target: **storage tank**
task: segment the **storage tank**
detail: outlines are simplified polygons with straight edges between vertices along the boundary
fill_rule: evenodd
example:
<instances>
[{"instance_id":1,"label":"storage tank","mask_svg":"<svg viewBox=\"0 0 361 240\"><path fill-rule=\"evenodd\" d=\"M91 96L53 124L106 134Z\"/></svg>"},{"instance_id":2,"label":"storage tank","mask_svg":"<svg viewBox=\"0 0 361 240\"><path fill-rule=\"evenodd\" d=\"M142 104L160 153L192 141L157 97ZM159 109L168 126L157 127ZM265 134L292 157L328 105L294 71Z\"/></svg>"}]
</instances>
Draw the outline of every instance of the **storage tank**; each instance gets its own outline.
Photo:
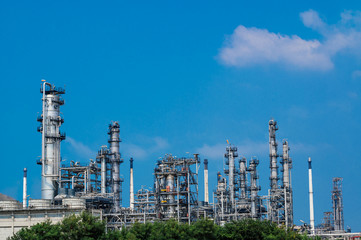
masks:
<instances>
[{"instance_id":1,"label":"storage tank","mask_svg":"<svg viewBox=\"0 0 361 240\"><path fill-rule=\"evenodd\" d=\"M51 200L45 199L30 199L29 202L29 208L38 209L50 208L51 206Z\"/></svg>"},{"instance_id":2,"label":"storage tank","mask_svg":"<svg viewBox=\"0 0 361 240\"><path fill-rule=\"evenodd\" d=\"M69 208L74 209L85 209L86 207L86 200L82 198L66 198L64 199L63 200L63 205Z\"/></svg>"},{"instance_id":3,"label":"storage tank","mask_svg":"<svg viewBox=\"0 0 361 240\"><path fill-rule=\"evenodd\" d=\"M0 201L0 210L10 210L19 209L21 208L21 204L18 201L14 200L2 200L4 201Z\"/></svg>"}]
</instances>

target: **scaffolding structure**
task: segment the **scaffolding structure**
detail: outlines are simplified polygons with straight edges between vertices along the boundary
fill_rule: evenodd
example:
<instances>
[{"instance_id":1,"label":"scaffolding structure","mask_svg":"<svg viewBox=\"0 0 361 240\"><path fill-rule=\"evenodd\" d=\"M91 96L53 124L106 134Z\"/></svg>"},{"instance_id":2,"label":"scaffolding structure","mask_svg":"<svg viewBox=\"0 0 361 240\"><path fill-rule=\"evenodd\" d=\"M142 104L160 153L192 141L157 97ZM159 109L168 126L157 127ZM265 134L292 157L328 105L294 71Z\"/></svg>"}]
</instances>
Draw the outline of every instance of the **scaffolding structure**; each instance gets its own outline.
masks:
<instances>
[{"instance_id":1,"label":"scaffolding structure","mask_svg":"<svg viewBox=\"0 0 361 240\"><path fill-rule=\"evenodd\" d=\"M157 166L154 171L155 185L154 195L155 197L155 211L158 219L167 220L172 218L176 219L180 222L191 222L198 218L199 214L197 210L198 202L198 166L199 162L198 154L194 154L194 158L177 158L171 155L165 155L165 157L157 162ZM193 165L195 165L195 170L191 170Z\"/></svg>"},{"instance_id":2,"label":"scaffolding structure","mask_svg":"<svg viewBox=\"0 0 361 240\"><path fill-rule=\"evenodd\" d=\"M330 231L334 230L333 225L334 225L333 222L333 213L331 212L324 212L322 227L322 230L325 231L329 232Z\"/></svg>"},{"instance_id":3,"label":"scaffolding structure","mask_svg":"<svg viewBox=\"0 0 361 240\"><path fill-rule=\"evenodd\" d=\"M213 194L214 200L215 200L213 208L215 223L222 224L234 220L238 220L246 218L261 219L263 218L266 211L263 205L263 198L258 195L260 188L258 184L258 178L257 167L260 161L256 158L252 158L247 168L247 161L245 157L240 158L238 168L235 163L238 156L237 147L233 146L229 144L226 149L225 158L225 165L229 167L223 170L228 179L224 177L218 171L217 178L217 187ZM247 177L249 174L249 186L248 184Z\"/></svg>"},{"instance_id":4,"label":"scaffolding structure","mask_svg":"<svg viewBox=\"0 0 361 240\"><path fill-rule=\"evenodd\" d=\"M336 177L337 178L333 178L333 183L332 198L333 212L334 230L336 231L343 232L344 230L344 224L343 207L342 188L342 178Z\"/></svg>"},{"instance_id":5,"label":"scaffolding structure","mask_svg":"<svg viewBox=\"0 0 361 240\"><path fill-rule=\"evenodd\" d=\"M277 122L272 119L269 122L269 135L270 177L270 187L268 201L268 219L279 224L282 224L288 227L293 225L293 197L291 181L291 177L292 161L290 157L288 152L289 150L288 141L283 141L283 154L280 156L277 151L276 131L278 130ZM282 157L280 162L281 164L282 179L281 184L279 182L280 178L278 172L278 157Z\"/></svg>"}]
</instances>

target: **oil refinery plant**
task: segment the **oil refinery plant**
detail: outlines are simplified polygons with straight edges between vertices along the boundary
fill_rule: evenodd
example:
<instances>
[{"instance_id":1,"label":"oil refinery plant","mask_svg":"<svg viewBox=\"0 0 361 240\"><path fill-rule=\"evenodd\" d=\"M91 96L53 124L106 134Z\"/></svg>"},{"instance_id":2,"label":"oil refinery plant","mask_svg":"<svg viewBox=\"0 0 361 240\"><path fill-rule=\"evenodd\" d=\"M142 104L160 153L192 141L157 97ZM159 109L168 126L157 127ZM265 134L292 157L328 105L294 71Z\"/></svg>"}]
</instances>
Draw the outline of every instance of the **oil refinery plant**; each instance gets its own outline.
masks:
<instances>
[{"instance_id":1,"label":"oil refinery plant","mask_svg":"<svg viewBox=\"0 0 361 240\"><path fill-rule=\"evenodd\" d=\"M224 153L225 169L217 174L217 183L213 192L209 192L208 173L209 164L207 159L201 160L201 156L195 153L192 157L178 157L168 154L157 161L153 172L154 178L151 188L143 187L135 192L133 181L133 158L129 159L130 181L121 178L120 165L124 163L119 148L121 142L119 121L112 121L108 127L108 144L101 146L94 159L85 166L73 161L63 164L60 145L67 135L59 129L64 122L59 110L64 103L63 97L65 90L43 80L40 91L42 95L42 114L36 119L40 124L38 130L42 135L41 158L36 162L41 168L41 199L29 199L27 192L27 170L24 169L23 203L10 199L0 201L0 239L5 239L21 229L49 219L53 222L59 222L66 216L80 213L85 210L105 220L109 229L120 229L136 222L150 222L174 219L179 222L190 223L201 218L208 218L221 225L231 221L249 218L262 220L266 219L287 227L294 227L293 208L293 193L291 175L292 165L289 142L284 140L279 150L276 138L277 122L271 118L268 124L269 133L270 183L267 195L259 195L260 190L258 169L259 161L256 157L249 159L239 156L237 146L228 143ZM322 226L314 226L313 211L313 200L311 159L309 159L310 185L310 223L300 229L310 234L323 236L347 236L344 226L342 198L341 178L334 178L332 192L333 212L326 212ZM122 205L122 187L126 181L130 189L129 208ZM204 173L204 179L199 179L199 170L202 166ZM199 187L204 187L204 196L199 196Z\"/></svg>"}]
</instances>

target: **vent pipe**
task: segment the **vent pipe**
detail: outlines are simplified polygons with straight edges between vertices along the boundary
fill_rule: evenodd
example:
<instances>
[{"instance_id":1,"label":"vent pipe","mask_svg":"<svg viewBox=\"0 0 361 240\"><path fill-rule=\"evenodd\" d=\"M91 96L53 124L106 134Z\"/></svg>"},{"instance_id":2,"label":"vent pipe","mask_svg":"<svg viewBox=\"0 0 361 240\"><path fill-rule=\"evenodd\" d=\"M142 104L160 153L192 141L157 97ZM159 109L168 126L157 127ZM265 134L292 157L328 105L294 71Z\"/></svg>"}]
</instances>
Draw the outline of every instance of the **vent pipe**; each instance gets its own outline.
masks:
<instances>
[{"instance_id":1,"label":"vent pipe","mask_svg":"<svg viewBox=\"0 0 361 240\"><path fill-rule=\"evenodd\" d=\"M209 191L208 184L208 161L206 158L204 161L204 189L205 187L204 192L204 201L208 203L209 201L209 194L208 189Z\"/></svg>"},{"instance_id":2,"label":"vent pipe","mask_svg":"<svg viewBox=\"0 0 361 240\"><path fill-rule=\"evenodd\" d=\"M27 208L27 170L28 169L24 168L23 184L23 208Z\"/></svg>"},{"instance_id":3,"label":"vent pipe","mask_svg":"<svg viewBox=\"0 0 361 240\"><path fill-rule=\"evenodd\" d=\"M312 174L312 167L311 163L312 163L311 159L309 156L308 163L309 181L309 194L310 212L310 220L311 234L314 234L315 227L314 222L314 210L313 195L313 191Z\"/></svg>"},{"instance_id":4,"label":"vent pipe","mask_svg":"<svg viewBox=\"0 0 361 240\"><path fill-rule=\"evenodd\" d=\"M133 209L134 209L134 192L133 175L133 160L134 162L133 158L130 158L130 208Z\"/></svg>"}]
</instances>

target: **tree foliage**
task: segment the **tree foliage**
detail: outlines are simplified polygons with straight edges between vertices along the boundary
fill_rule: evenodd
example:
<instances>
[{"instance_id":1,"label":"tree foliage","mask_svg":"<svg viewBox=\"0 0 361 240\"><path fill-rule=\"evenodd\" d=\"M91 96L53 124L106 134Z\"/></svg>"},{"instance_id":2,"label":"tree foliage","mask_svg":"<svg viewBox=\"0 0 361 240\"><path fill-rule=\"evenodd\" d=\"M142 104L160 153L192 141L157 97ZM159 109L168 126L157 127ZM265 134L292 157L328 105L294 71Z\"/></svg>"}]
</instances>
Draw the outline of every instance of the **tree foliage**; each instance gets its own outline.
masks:
<instances>
[{"instance_id":1,"label":"tree foliage","mask_svg":"<svg viewBox=\"0 0 361 240\"><path fill-rule=\"evenodd\" d=\"M121 230L106 230L105 222L101 221L97 218L85 212L78 216L74 215L67 217L60 223L53 224L49 221L37 224L29 228L25 228L21 230L8 240L11 240L67 240L75 240L79 239L86 240L96 239L105 240L174 240L182 239L201 240L213 240L217 239L224 240L231 240L235 239L239 240L260 239L258 240L286 239L309 239L308 237L299 234L291 229L280 227L269 221L263 221L247 219L240 221L234 221L221 226L216 225L212 220L203 219L195 222L190 225L183 223L179 223L175 220L171 220L164 222L144 223L136 223L129 227Z\"/></svg>"}]
</instances>

